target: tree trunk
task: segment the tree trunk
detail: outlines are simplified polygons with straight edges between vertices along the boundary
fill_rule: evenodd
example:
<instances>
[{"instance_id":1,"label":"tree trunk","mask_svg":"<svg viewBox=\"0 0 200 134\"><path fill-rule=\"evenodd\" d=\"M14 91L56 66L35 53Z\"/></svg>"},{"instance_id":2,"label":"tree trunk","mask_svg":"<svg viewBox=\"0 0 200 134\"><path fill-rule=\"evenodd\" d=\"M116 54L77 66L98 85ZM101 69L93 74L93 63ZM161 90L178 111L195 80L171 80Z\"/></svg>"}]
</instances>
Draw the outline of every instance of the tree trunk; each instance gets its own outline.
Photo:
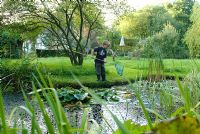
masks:
<instances>
[{"instance_id":1,"label":"tree trunk","mask_svg":"<svg viewBox=\"0 0 200 134\"><path fill-rule=\"evenodd\" d=\"M72 57L70 54L69 57L72 65L78 66L76 65L82 65L83 63L83 55L79 54L75 54L75 57Z\"/></svg>"},{"instance_id":2,"label":"tree trunk","mask_svg":"<svg viewBox=\"0 0 200 134\"><path fill-rule=\"evenodd\" d=\"M83 63L83 57L84 59L83 55L80 55L79 53L78 58L78 65L82 65Z\"/></svg>"}]
</instances>

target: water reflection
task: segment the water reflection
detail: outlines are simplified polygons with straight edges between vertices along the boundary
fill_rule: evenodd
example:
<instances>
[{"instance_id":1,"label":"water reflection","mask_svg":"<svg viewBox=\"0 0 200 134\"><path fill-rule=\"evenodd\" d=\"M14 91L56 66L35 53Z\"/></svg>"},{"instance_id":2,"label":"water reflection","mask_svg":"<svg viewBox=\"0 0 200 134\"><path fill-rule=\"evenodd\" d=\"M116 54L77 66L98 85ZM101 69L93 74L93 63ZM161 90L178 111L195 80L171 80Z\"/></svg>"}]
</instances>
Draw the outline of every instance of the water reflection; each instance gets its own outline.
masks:
<instances>
[{"instance_id":1,"label":"water reflection","mask_svg":"<svg viewBox=\"0 0 200 134\"><path fill-rule=\"evenodd\" d=\"M103 113L102 106L103 105L97 104L92 104L91 107L91 112L94 120L99 124L101 124L103 119L102 118Z\"/></svg>"}]
</instances>

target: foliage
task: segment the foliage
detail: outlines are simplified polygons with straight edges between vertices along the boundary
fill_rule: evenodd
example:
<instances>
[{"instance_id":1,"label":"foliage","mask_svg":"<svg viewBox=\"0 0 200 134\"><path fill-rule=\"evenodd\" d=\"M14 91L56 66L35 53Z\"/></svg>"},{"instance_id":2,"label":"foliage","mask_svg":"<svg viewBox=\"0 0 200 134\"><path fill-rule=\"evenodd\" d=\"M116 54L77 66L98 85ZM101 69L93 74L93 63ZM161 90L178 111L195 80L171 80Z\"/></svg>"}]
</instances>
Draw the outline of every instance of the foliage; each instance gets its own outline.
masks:
<instances>
[{"instance_id":1,"label":"foliage","mask_svg":"<svg viewBox=\"0 0 200 134\"><path fill-rule=\"evenodd\" d=\"M167 120L163 120L162 122L157 123L152 127L150 123L149 122L149 115L146 110L147 110L150 112L151 112L160 117L160 115L155 112L157 111L153 111L145 107L143 102L140 96L141 95L141 91L137 89L138 85L136 88L133 86L132 87L140 106L141 106L145 116L148 122L148 126L152 129L150 133L155 134L166 134L170 133L177 134L183 134L181 133L187 134L192 133L190 132L197 134L200 132L200 124L198 120L196 119L199 119L199 114L195 112L196 111L192 109L190 97L191 94L188 91L190 90L186 87L185 89L182 85L178 79L177 82L182 99L180 99L184 102L185 106L186 107L183 108L185 113L186 111L186 115L177 117L168 121ZM142 126L142 127L138 125L132 124L132 121L128 120L130 121L128 121L124 123L124 127L129 128L129 130L132 129L131 133L132 132L139 133L144 133L144 127L146 128L147 126ZM180 113L178 114L182 114L182 109L180 108L182 107L178 108L176 112L179 111ZM115 132L118 133L123 133L122 131L120 132L120 129L119 129ZM199 101L195 107L195 108L199 106ZM168 105L166 104L165 104L166 106Z\"/></svg>"},{"instance_id":2,"label":"foliage","mask_svg":"<svg viewBox=\"0 0 200 134\"><path fill-rule=\"evenodd\" d=\"M36 51L37 57L41 58L42 57L62 57L67 56L63 50L50 50L36 49Z\"/></svg>"},{"instance_id":3,"label":"foliage","mask_svg":"<svg viewBox=\"0 0 200 134\"><path fill-rule=\"evenodd\" d=\"M105 9L103 10L111 9L111 10L116 17L120 17L120 16L129 12L133 12L135 9L129 5L128 6L128 1L126 0L122 0L116 1L108 0L106 3L105 1L103 5Z\"/></svg>"},{"instance_id":4,"label":"foliage","mask_svg":"<svg viewBox=\"0 0 200 134\"><path fill-rule=\"evenodd\" d=\"M149 59L149 60L148 75L149 76L147 76L149 80L156 81L162 80L164 77L164 67L163 60L160 58L153 58Z\"/></svg>"},{"instance_id":5,"label":"foliage","mask_svg":"<svg viewBox=\"0 0 200 134\"><path fill-rule=\"evenodd\" d=\"M195 69L190 72L192 73L190 73L185 77L184 82L184 87L185 85L186 89L189 89L189 92L188 93L190 97L188 98L191 99L187 101L190 102L191 102L191 107L196 107L196 111L199 112L200 110L198 107L195 106L199 103L200 91L199 92L200 84L200 74L198 70L196 69Z\"/></svg>"},{"instance_id":6,"label":"foliage","mask_svg":"<svg viewBox=\"0 0 200 134\"><path fill-rule=\"evenodd\" d=\"M192 117L188 116L181 116L166 120L163 121L155 124L154 128L148 133L153 134L188 134L193 133L191 134L196 134L200 133L200 125L196 118ZM142 126L138 124L133 123L131 120L128 120L123 123L123 124L131 133L138 134L148 132L147 126L143 125ZM118 128L114 133L115 134L122 134Z\"/></svg>"},{"instance_id":7,"label":"foliage","mask_svg":"<svg viewBox=\"0 0 200 134\"><path fill-rule=\"evenodd\" d=\"M191 134L196 134L200 133L200 125L198 121L197 122L196 118L188 116L179 116L181 117L177 117L168 121L164 121L160 123L156 124L155 128L152 130L152 134L170 134L168 133L175 134L188 134L193 133Z\"/></svg>"},{"instance_id":8,"label":"foliage","mask_svg":"<svg viewBox=\"0 0 200 134\"><path fill-rule=\"evenodd\" d=\"M115 30L117 29L112 28L114 29L111 29L107 30L107 33L106 37L105 37L102 36L103 39L100 38L99 40L102 41L106 38L109 40L110 40L111 44L111 46L112 50L116 50L116 47L119 45L121 36L119 32L117 31ZM103 35L105 36L105 34Z\"/></svg>"},{"instance_id":9,"label":"foliage","mask_svg":"<svg viewBox=\"0 0 200 134\"><path fill-rule=\"evenodd\" d=\"M11 31L6 31L2 30L4 31L0 31L0 57L3 58L20 58L22 55L22 41L20 35L16 33L14 33Z\"/></svg>"},{"instance_id":10,"label":"foliage","mask_svg":"<svg viewBox=\"0 0 200 134\"><path fill-rule=\"evenodd\" d=\"M47 88L45 85L47 84L43 81L40 84L38 80L38 83L40 86L42 90L43 95L47 101L50 108L54 116L53 117L55 120L56 126L53 126L51 123L50 117L45 109L46 108L43 101L35 87L33 84L33 89L34 91L29 94L35 94L37 102L43 116L48 133L52 134L57 133L61 133L59 134L65 133L72 134L73 132L72 128L70 125L59 100L56 92L55 89L51 88ZM32 122L31 127L31 133L35 133L36 132L40 134L45 132L39 127L39 124L37 120L36 119L35 110L28 99L24 92L23 92L26 104L26 106L20 106L19 108L23 109L24 111L28 113L31 118ZM21 131L19 130L24 130L20 133L25 133L27 134L28 132L27 128L23 128L25 127L22 124L22 128L18 128L15 126L8 128L6 122L3 129L1 129L1 133L5 133L5 134L9 133L10 130L14 129L13 134L18 133ZM83 119L81 124L84 124L78 129L76 129L76 131L82 133L84 132L86 128L85 127L87 118L86 116L87 112L85 112L82 119ZM14 113L19 109L15 108L12 112L12 116L9 118L12 120ZM0 116L4 123L5 119L6 118L2 118L3 117L5 117L5 115ZM43 83L46 88L45 90L43 87L42 87ZM1 104L2 102L3 103L2 98L1 99ZM0 106L3 108L2 106L3 104ZM43 79L42 76L41 79ZM65 125L62 124L64 123Z\"/></svg>"},{"instance_id":11,"label":"foliage","mask_svg":"<svg viewBox=\"0 0 200 134\"><path fill-rule=\"evenodd\" d=\"M87 111L85 111L79 128L72 128L67 118L63 108L59 100L59 97L50 80L48 79L49 83L45 82L44 78L40 72L38 72L39 79L36 78L36 81L40 89L36 90L34 82L33 85L33 92L29 93L36 96L37 103L42 113L46 127L49 133L53 134L56 133L62 134L67 133L71 134L75 132L79 133L83 133L88 131L87 125ZM186 114L173 118L170 120L164 120L161 122L152 124L151 131L148 126L144 125L142 126L134 123L130 120L128 120L123 123L110 111L112 117L117 124L118 128L114 133L118 134L122 133L123 134L135 133L137 134L147 132L154 134L163 134L168 133L179 134L187 134L191 133L198 134L200 131L200 125L196 118L195 111L192 107L188 105L190 107L184 107ZM23 110L30 115L32 121L31 128L31 133L38 133L40 134L44 132L40 127L38 122L36 119L36 115L34 107L32 106L24 92L23 92L26 104L26 106L20 106L14 109L13 110L10 117L10 121L6 122L5 115L3 100L1 92L0 93L0 118L2 122L2 126L0 129L0 133L4 133L7 134L12 132L13 134L18 133L28 133L28 129L23 126L18 128L9 124L13 120L19 116L14 113L19 110ZM146 115L150 110L145 106L143 101L141 97L141 88L145 87L150 85L149 84L135 87L131 82L130 85L138 100L140 105L144 111L143 111ZM91 95L99 104L103 105L109 110L105 105L106 103L91 90L86 87L82 86L82 84L77 80L82 87L84 91ZM56 126L52 125L51 119L49 115L46 110L46 107L42 99L39 94L41 92L47 102L47 104L52 111ZM182 101L189 104L188 102L187 95L191 95L182 88L182 84L177 80L180 90L180 95L182 95ZM84 97L79 96L78 99L83 99ZM155 95L154 93L150 95ZM196 107L200 106L198 104ZM163 88L160 85L158 86ZM50 87L47 86L50 85Z\"/></svg>"},{"instance_id":12,"label":"foliage","mask_svg":"<svg viewBox=\"0 0 200 134\"><path fill-rule=\"evenodd\" d=\"M103 83L105 82L95 82L96 76L94 68L94 60L91 58L85 58L84 64L81 66L77 66L75 67L70 64L69 58L63 57L50 57L48 58L41 58L35 59L27 58L29 59L24 59L26 62L22 62L23 60L16 59L10 60L1 59L0 62L1 63L0 70L0 74L1 78L5 77L15 72L18 76L13 77L15 78L20 78L21 82L25 80L25 81L29 81L32 76L31 73L35 71L35 66L37 66L41 72L45 75L49 73L49 77L51 78L55 88L59 88L69 86L76 88L80 87L71 77L71 72L73 72L81 82L85 85L89 87L109 87L113 85L118 85L127 82L120 77L117 73L115 66L116 63L120 65L124 66L123 72L123 76L125 76L131 80L137 80L139 76L146 78L148 73L149 63L149 59L131 59L124 57L116 57L115 63L110 56L107 60L109 62L105 64L106 68L106 75L109 82ZM163 59L164 68L164 75L172 78L176 75L180 77L186 76L192 69L195 65L194 60L199 67L200 65L200 60L176 59ZM3 80L2 79L1 84L6 85L8 81L9 83L10 77ZM27 63L28 61L30 66L23 65L22 63ZM21 79L20 76L24 76ZM122 70L121 66L119 69ZM22 70L18 69L21 68Z\"/></svg>"},{"instance_id":13,"label":"foliage","mask_svg":"<svg viewBox=\"0 0 200 134\"><path fill-rule=\"evenodd\" d=\"M191 21L193 22L191 27L190 27L186 33L185 37L185 41L187 44L190 52L190 56L194 58L199 58L200 56L200 50L199 37L200 29L198 27L200 23L200 18L199 20L200 16L199 14L200 10L200 5L198 5L196 4L193 9L193 12L191 16Z\"/></svg>"},{"instance_id":14,"label":"foliage","mask_svg":"<svg viewBox=\"0 0 200 134\"><path fill-rule=\"evenodd\" d=\"M23 2L19 1L11 2L10 0L6 0L3 4L4 4L4 10L13 13L17 13L22 17L16 17L19 22L24 22L35 29L42 29L43 32L48 31L56 40L53 42L51 42L54 47L57 46L65 51L66 55L70 57L71 64L76 65L83 65L83 54L79 54L85 52L86 44L82 44L83 34L84 27L89 27L89 31L93 29L97 26L96 22L103 19L98 19L101 15L100 9L96 8L97 7L94 2L90 1L71 0L59 1L42 1L44 0L36 1L29 1ZM86 37L89 38L89 36Z\"/></svg>"},{"instance_id":15,"label":"foliage","mask_svg":"<svg viewBox=\"0 0 200 134\"><path fill-rule=\"evenodd\" d=\"M62 104L65 105L70 103L70 104L74 103L72 104L79 102L84 103L88 103L86 102L90 101L91 97L89 94L82 89L65 88L62 88L57 90L58 96ZM117 96L117 92L115 90L101 89L103 90L98 89L100 90L96 90L95 93L97 95L101 98L107 101L119 101L119 98Z\"/></svg>"},{"instance_id":16,"label":"foliage","mask_svg":"<svg viewBox=\"0 0 200 134\"><path fill-rule=\"evenodd\" d=\"M136 124L133 122L131 121L133 120L126 120L126 122L125 120L123 124L125 128L126 127L131 133L137 134L140 134L146 132L148 129L148 127L144 125L142 126L138 124ZM122 134L118 128L113 134Z\"/></svg>"},{"instance_id":17,"label":"foliage","mask_svg":"<svg viewBox=\"0 0 200 134\"><path fill-rule=\"evenodd\" d=\"M98 90L95 92L96 94L97 95L101 98L107 101L119 101L119 99L117 95L117 92L114 90L110 89L106 89L104 90Z\"/></svg>"},{"instance_id":18,"label":"foliage","mask_svg":"<svg viewBox=\"0 0 200 134\"><path fill-rule=\"evenodd\" d=\"M175 21L170 15L164 7L158 6L154 6L150 7L147 7L142 9L135 12L125 14L119 18L120 19L116 22L115 27L120 31L122 35L128 38L144 38L152 35L158 32L163 29L164 26L167 22L173 24L171 25L176 25L176 23Z\"/></svg>"},{"instance_id":19,"label":"foliage","mask_svg":"<svg viewBox=\"0 0 200 134\"><path fill-rule=\"evenodd\" d=\"M194 4L195 0L176 0L172 3L168 3L166 6L166 7L169 12L178 23L178 26L177 24L176 28L180 33L180 38L182 39L184 35L188 28L189 27L191 26L192 22L190 21L190 17L192 12L192 8Z\"/></svg>"},{"instance_id":20,"label":"foliage","mask_svg":"<svg viewBox=\"0 0 200 134\"><path fill-rule=\"evenodd\" d=\"M144 47L144 55L145 53L146 57L153 58L159 57L164 58L184 58L186 54L185 50L178 44L179 39L179 35L175 28L170 24L166 24L161 32L157 33L156 34L152 36L147 38L146 43Z\"/></svg>"},{"instance_id":21,"label":"foliage","mask_svg":"<svg viewBox=\"0 0 200 134\"><path fill-rule=\"evenodd\" d=\"M1 27L1 32L4 31L9 31L7 32L18 34L18 35L23 42L28 40L35 41L38 35L42 33L43 28L41 28L41 24L40 23L36 23L37 21L33 19L24 20L21 12L25 11L24 10L23 6L24 7L32 9L33 8L31 5L32 2L30 0L30 4L27 4L27 2L21 1L16 1L7 0L3 1L1 5L2 5L1 9L0 9L2 14L1 19L1 24L0 29Z\"/></svg>"},{"instance_id":22,"label":"foliage","mask_svg":"<svg viewBox=\"0 0 200 134\"><path fill-rule=\"evenodd\" d=\"M9 62L7 60L3 62L1 62L0 71L1 72L0 76L2 80L1 85L2 83L2 87L7 90L20 90L20 85L23 84L26 88L26 90L30 90L30 86L32 77L32 73L35 72L35 65L33 64L31 64L31 59L28 58L28 57L24 57L26 58L21 59L16 62L12 63L14 64L9 64Z\"/></svg>"},{"instance_id":23,"label":"foliage","mask_svg":"<svg viewBox=\"0 0 200 134\"><path fill-rule=\"evenodd\" d=\"M176 0L172 3L168 3L166 7L168 11L176 21L177 23L177 25L175 27L179 33L179 38L180 36L178 43L183 49L188 51L188 48L184 41L184 37L186 33L186 32L191 25L192 25L192 21L190 19L192 12L192 8L195 2L195 0ZM188 55L187 53L189 52L185 53Z\"/></svg>"},{"instance_id":24,"label":"foliage","mask_svg":"<svg viewBox=\"0 0 200 134\"><path fill-rule=\"evenodd\" d=\"M192 7L194 4L194 0L177 0L172 3L169 3L164 6L156 6L141 8L143 9L134 12L130 12L122 15L119 18L115 23L115 28L124 36L128 38L132 38L140 40L142 40L155 34L161 31L166 23L170 23L176 30L177 28L177 33L179 34L179 38L174 41L177 42L178 46L177 50L174 52L179 53L175 55L172 57L181 58L187 58L188 56L188 49L183 40L184 35L187 30L191 25L192 23L189 19L192 12ZM191 38L190 44L192 44L194 39ZM168 45L171 45L170 41ZM167 40L166 42L170 40L165 39ZM193 33L192 31L191 34Z\"/></svg>"},{"instance_id":25,"label":"foliage","mask_svg":"<svg viewBox=\"0 0 200 134\"><path fill-rule=\"evenodd\" d=\"M58 90L57 89L59 100L60 98L61 103L65 105L67 103L73 102L73 103L78 101L83 102L87 102L90 98L87 92L86 94L83 90L79 89L81 90L75 89L67 89L63 88Z\"/></svg>"}]
</instances>

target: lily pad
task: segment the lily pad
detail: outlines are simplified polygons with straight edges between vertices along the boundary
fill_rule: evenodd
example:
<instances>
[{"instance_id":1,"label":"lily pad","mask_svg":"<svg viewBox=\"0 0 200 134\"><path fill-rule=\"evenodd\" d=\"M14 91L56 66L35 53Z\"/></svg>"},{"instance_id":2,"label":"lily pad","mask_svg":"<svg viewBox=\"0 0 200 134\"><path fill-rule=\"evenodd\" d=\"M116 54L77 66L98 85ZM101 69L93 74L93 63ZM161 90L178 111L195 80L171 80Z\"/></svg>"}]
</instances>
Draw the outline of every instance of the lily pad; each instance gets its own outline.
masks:
<instances>
[{"instance_id":1,"label":"lily pad","mask_svg":"<svg viewBox=\"0 0 200 134\"><path fill-rule=\"evenodd\" d=\"M85 100L88 95L88 93L82 93L80 94L74 94L74 96L77 100L81 100L81 101Z\"/></svg>"}]
</instances>

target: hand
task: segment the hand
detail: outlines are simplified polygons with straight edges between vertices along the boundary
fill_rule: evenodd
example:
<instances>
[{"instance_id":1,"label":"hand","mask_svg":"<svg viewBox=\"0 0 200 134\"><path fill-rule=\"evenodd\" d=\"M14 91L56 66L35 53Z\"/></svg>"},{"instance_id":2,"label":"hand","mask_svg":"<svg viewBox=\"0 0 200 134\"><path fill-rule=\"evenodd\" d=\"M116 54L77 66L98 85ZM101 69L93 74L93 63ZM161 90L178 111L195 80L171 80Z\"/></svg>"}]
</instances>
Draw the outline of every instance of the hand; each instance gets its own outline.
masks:
<instances>
[{"instance_id":1,"label":"hand","mask_svg":"<svg viewBox=\"0 0 200 134\"><path fill-rule=\"evenodd\" d=\"M93 52L93 56L94 54L96 57L97 53L98 52Z\"/></svg>"},{"instance_id":2,"label":"hand","mask_svg":"<svg viewBox=\"0 0 200 134\"><path fill-rule=\"evenodd\" d=\"M106 59L102 60L105 62L103 63L107 63Z\"/></svg>"},{"instance_id":3,"label":"hand","mask_svg":"<svg viewBox=\"0 0 200 134\"><path fill-rule=\"evenodd\" d=\"M114 54L112 55L113 61L115 61L116 54Z\"/></svg>"}]
</instances>

